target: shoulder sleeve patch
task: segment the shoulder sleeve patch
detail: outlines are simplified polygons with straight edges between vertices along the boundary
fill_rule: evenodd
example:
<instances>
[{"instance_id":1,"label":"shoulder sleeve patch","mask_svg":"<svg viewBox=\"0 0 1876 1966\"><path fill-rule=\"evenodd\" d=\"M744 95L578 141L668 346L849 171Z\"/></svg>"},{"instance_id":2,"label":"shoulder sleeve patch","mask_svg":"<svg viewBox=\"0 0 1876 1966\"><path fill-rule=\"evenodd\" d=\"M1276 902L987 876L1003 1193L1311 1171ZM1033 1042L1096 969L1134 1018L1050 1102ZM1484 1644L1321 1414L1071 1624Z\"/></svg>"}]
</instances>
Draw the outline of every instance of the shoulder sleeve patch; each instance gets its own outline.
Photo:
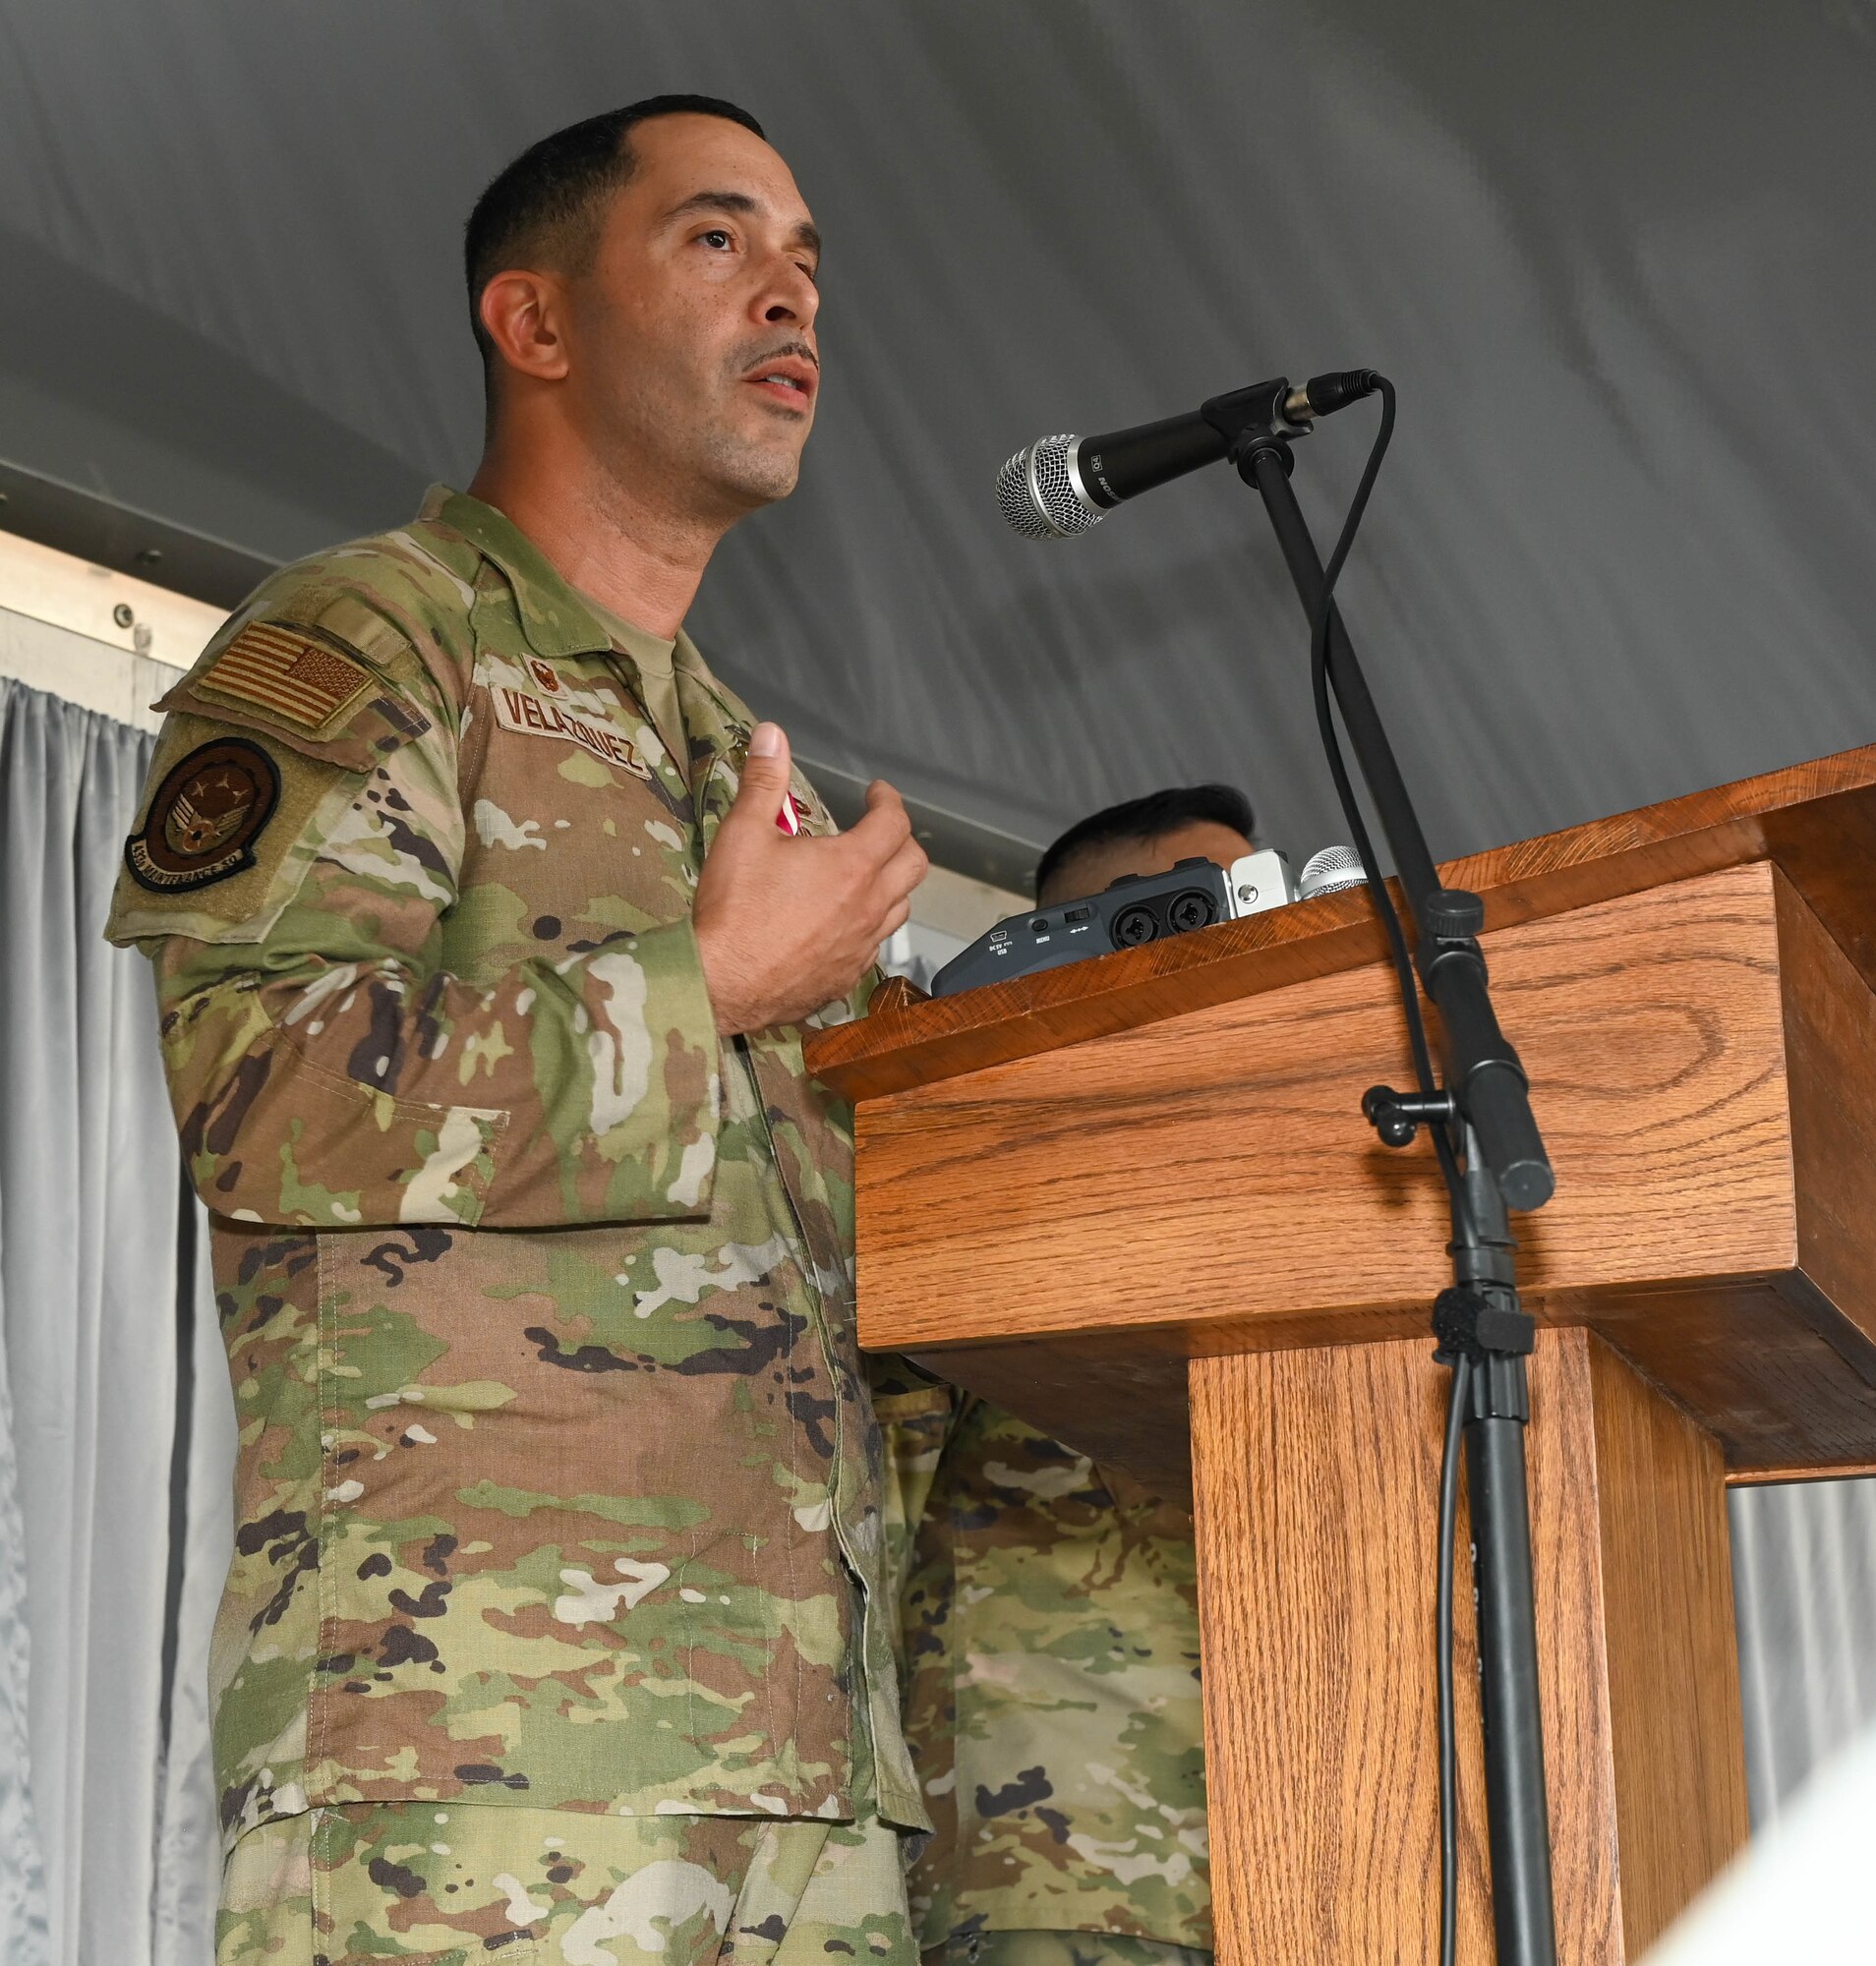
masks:
<instances>
[{"instance_id":1,"label":"shoulder sleeve patch","mask_svg":"<svg viewBox=\"0 0 1876 1966\"><path fill-rule=\"evenodd\" d=\"M260 942L303 884L332 826L356 796L367 777L332 759L309 755L246 724L187 713L172 718L161 735L137 821L125 845L105 935L119 945L179 935L207 943Z\"/></svg>"},{"instance_id":2,"label":"shoulder sleeve patch","mask_svg":"<svg viewBox=\"0 0 1876 1966\"><path fill-rule=\"evenodd\" d=\"M234 876L255 864L254 844L270 820L280 799L280 775L272 759L258 744L241 737L227 737L198 745L167 771L151 795L142 827L126 841L125 864L132 878L147 891L165 895L191 892Z\"/></svg>"}]
</instances>

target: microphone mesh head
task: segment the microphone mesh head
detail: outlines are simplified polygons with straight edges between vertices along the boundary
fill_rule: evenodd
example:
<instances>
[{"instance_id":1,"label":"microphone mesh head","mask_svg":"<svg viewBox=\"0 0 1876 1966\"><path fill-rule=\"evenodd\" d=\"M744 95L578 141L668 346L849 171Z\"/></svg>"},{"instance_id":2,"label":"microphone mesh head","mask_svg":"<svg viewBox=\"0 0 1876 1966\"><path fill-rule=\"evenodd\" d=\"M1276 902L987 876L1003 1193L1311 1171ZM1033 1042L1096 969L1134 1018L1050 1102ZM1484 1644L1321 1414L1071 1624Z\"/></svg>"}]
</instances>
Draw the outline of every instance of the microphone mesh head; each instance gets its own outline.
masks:
<instances>
[{"instance_id":1,"label":"microphone mesh head","mask_svg":"<svg viewBox=\"0 0 1876 1966\"><path fill-rule=\"evenodd\" d=\"M1359 854L1352 846L1333 845L1318 851L1305 864L1298 878L1298 887L1301 897L1307 899L1365 884L1365 878Z\"/></svg>"},{"instance_id":2,"label":"microphone mesh head","mask_svg":"<svg viewBox=\"0 0 1876 1966\"><path fill-rule=\"evenodd\" d=\"M1079 439L1072 434L1042 437L1010 458L997 475L998 504L1007 523L1022 536L1034 540L1054 540L1083 532L1098 522L1105 513L1088 507L1078 496L1067 461Z\"/></svg>"}]
</instances>

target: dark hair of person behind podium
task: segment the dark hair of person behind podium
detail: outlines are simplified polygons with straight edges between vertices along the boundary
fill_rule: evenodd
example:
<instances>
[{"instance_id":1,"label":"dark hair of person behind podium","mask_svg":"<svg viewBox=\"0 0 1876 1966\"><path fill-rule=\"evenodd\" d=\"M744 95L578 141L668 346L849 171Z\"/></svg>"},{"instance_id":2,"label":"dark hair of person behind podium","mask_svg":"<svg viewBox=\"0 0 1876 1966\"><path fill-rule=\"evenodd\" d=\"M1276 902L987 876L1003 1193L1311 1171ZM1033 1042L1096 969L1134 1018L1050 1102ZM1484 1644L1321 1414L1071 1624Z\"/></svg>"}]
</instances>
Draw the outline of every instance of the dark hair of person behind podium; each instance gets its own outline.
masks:
<instances>
[{"instance_id":1,"label":"dark hair of person behind podium","mask_svg":"<svg viewBox=\"0 0 1876 1966\"><path fill-rule=\"evenodd\" d=\"M1220 782L1163 789L1096 812L1068 829L1043 852L1035 873L1036 900L1041 906L1094 893L1125 873L1155 871L1146 864L1133 864L1170 837L1198 829L1213 829L1221 848L1223 833L1239 837L1248 852L1255 842L1253 806L1243 791Z\"/></svg>"}]
</instances>

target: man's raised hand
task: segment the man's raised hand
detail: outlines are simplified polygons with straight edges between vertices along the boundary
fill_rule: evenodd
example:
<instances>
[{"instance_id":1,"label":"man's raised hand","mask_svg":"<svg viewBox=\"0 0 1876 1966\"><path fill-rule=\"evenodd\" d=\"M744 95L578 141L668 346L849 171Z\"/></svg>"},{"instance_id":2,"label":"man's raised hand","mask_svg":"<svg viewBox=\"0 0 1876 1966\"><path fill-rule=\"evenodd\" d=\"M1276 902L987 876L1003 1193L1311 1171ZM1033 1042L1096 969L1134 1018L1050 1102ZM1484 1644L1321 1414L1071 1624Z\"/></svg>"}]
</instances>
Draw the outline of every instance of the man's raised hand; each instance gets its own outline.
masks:
<instances>
[{"instance_id":1,"label":"man's raised hand","mask_svg":"<svg viewBox=\"0 0 1876 1966\"><path fill-rule=\"evenodd\" d=\"M877 955L878 945L909 919L910 895L927 872L928 859L911 836L909 821L898 792L881 781L868 787L865 816L848 833L828 839L784 835L775 824L790 788L790 749L781 727L764 722L753 730L735 802L717 830L695 896L692 919L719 1030L726 1035L795 1022L850 991Z\"/></svg>"}]
</instances>

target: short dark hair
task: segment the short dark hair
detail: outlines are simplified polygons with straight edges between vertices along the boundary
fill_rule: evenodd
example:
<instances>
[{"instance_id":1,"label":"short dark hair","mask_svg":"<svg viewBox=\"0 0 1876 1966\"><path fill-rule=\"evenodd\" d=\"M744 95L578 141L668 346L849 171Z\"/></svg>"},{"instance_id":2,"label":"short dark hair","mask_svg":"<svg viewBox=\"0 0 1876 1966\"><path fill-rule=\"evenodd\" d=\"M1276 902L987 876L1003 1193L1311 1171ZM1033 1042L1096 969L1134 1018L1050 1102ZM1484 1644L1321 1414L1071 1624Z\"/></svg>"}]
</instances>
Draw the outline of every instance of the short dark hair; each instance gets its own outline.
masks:
<instances>
[{"instance_id":1,"label":"short dark hair","mask_svg":"<svg viewBox=\"0 0 1876 1966\"><path fill-rule=\"evenodd\" d=\"M1255 815L1250 801L1242 790L1218 782L1167 788L1098 811L1072 826L1045 850L1035 871L1035 890L1038 899L1069 863L1091 850L1124 841L1149 842L1191 824L1213 823L1254 838Z\"/></svg>"},{"instance_id":2,"label":"short dark hair","mask_svg":"<svg viewBox=\"0 0 1876 1966\"><path fill-rule=\"evenodd\" d=\"M676 114L701 114L736 123L766 141L766 132L750 113L724 99L696 94L672 93L654 96L586 119L537 141L504 168L478 198L465 226L464 262L472 326L486 365L495 352L478 314L481 293L495 274L529 259L546 260L571 274L585 270L597 246L605 199L629 181L636 163L627 135L640 122Z\"/></svg>"}]
</instances>

